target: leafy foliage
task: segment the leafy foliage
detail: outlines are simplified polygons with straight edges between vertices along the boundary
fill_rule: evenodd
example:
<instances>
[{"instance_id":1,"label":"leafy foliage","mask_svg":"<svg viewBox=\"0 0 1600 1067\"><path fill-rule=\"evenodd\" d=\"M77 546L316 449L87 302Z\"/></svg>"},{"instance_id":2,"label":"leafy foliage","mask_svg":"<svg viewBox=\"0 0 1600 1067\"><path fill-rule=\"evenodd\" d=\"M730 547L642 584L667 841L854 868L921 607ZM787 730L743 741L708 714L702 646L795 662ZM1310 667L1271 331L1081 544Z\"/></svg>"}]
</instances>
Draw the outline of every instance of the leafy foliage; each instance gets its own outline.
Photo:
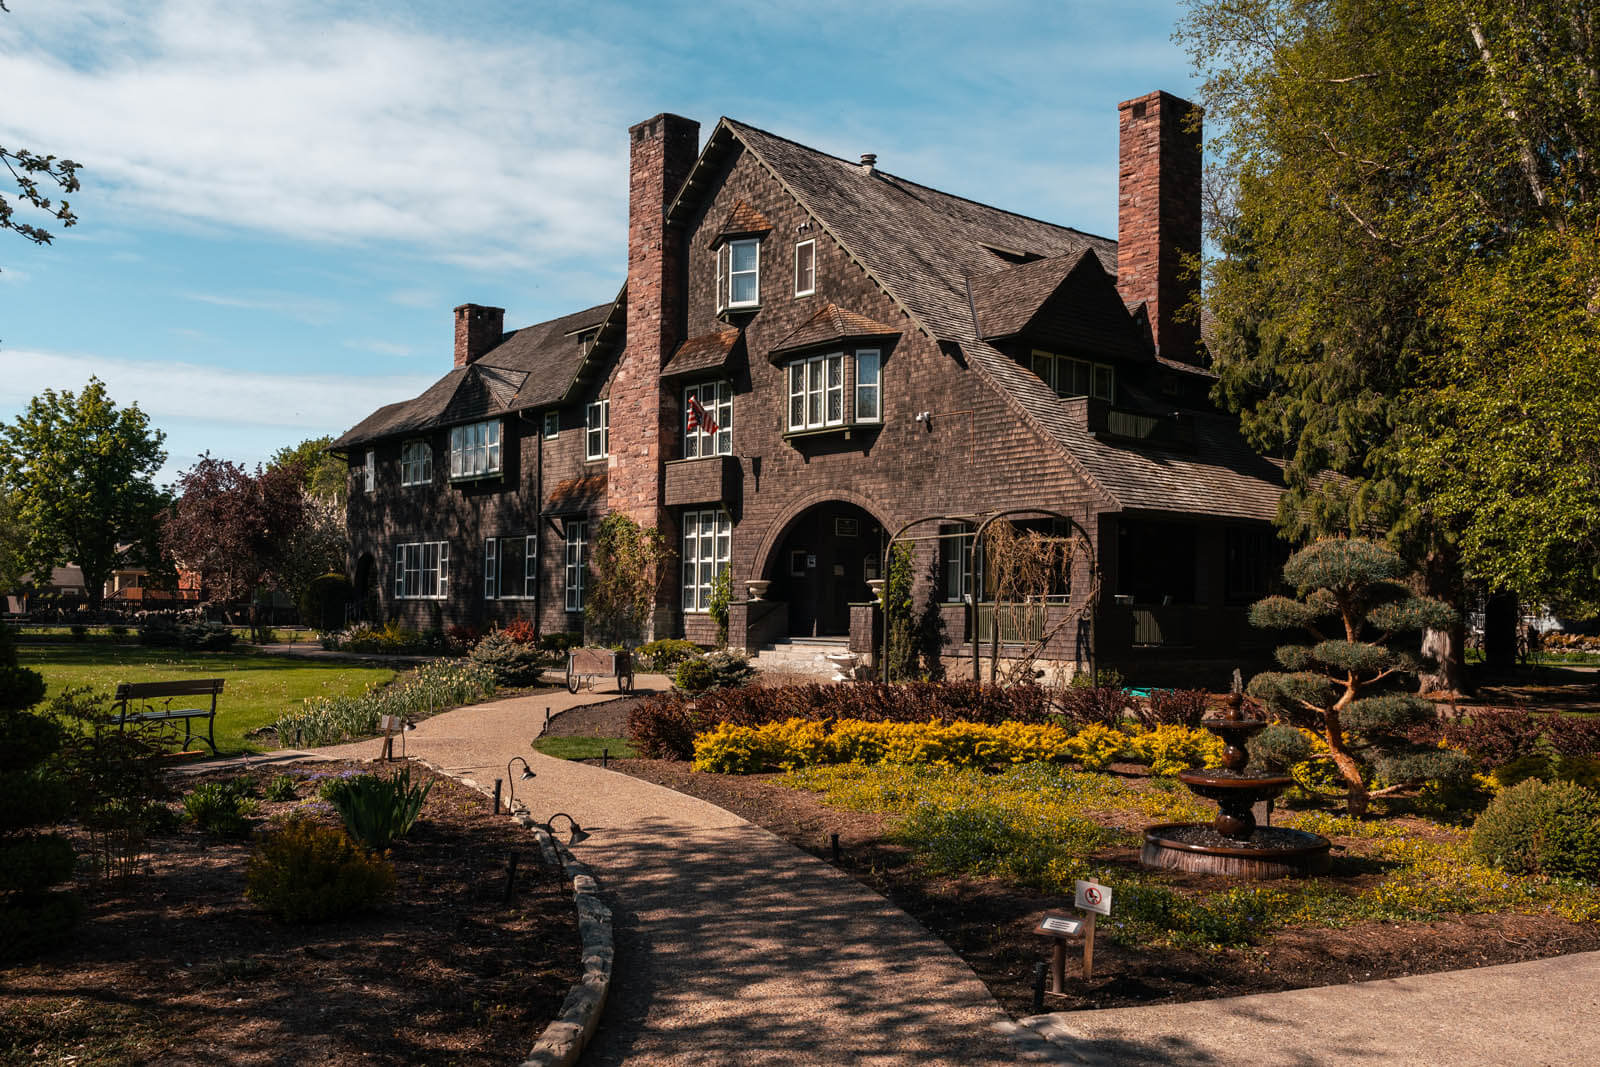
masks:
<instances>
[{"instance_id":1,"label":"leafy foliage","mask_svg":"<svg viewBox=\"0 0 1600 1067\"><path fill-rule=\"evenodd\" d=\"M1499 794L1479 817L1472 832L1472 850L1486 861L1512 872L1600 881L1600 794L1569 782L1548 783L1532 778Z\"/></svg>"},{"instance_id":2,"label":"leafy foliage","mask_svg":"<svg viewBox=\"0 0 1600 1067\"><path fill-rule=\"evenodd\" d=\"M298 445L281 447L268 460L268 469L297 469L303 490L310 496L342 507L348 491L349 468L347 463L327 450L333 439L327 436L300 441Z\"/></svg>"},{"instance_id":3,"label":"leafy foliage","mask_svg":"<svg viewBox=\"0 0 1600 1067\"><path fill-rule=\"evenodd\" d=\"M1072 685L1059 693L1057 699L1061 712L1067 721L1079 725L1097 724L1116 729L1136 708L1136 702L1130 693L1120 685Z\"/></svg>"},{"instance_id":4,"label":"leafy foliage","mask_svg":"<svg viewBox=\"0 0 1600 1067\"><path fill-rule=\"evenodd\" d=\"M274 802L288 802L297 799L297 779L289 775L279 775L270 780L264 791L264 795L267 800Z\"/></svg>"},{"instance_id":5,"label":"leafy foliage","mask_svg":"<svg viewBox=\"0 0 1600 1067\"><path fill-rule=\"evenodd\" d=\"M663 638L642 645L636 651L644 665L649 669L657 672L668 673L674 671L678 665L691 657L699 654L701 648L693 642L681 639Z\"/></svg>"},{"instance_id":6,"label":"leafy foliage","mask_svg":"<svg viewBox=\"0 0 1600 1067\"><path fill-rule=\"evenodd\" d=\"M599 524L590 547L589 576L584 599L585 620L593 639L605 645L636 642L656 603L657 597L673 555L660 531L654 527L643 527L622 512L612 512Z\"/></svg>"},{"instance_id":7,"label":"leafy foliage","mask_svg":"<svg viewBox=\"0 0 1600 1067\"><path fill-rule=\"evenodd\" d=\"M757 673L747 656L740 652L723 649L683 660L677 667L674 674L674 687L691 694L700 694L711 690L738 689L747 685Z\"/></svg>"},{"instance_id":8,"label":"leafy foliage","mask_svg":"<svg viewBox=\"0 0 1600 1067\"><path fill-rule=\"evenodd\" d=\"M338 812L351 836L369 848L381 852L388 849L394 841L405 836L416 822L433 783L430 779L417 784L412 783L410 768L406 767L387 778L369 774L357 776L344 782L341 788L330 790L328 799Z\"/></svg>"},{"instance_id":9,"label":"leafy foliage","mask_svg":"<svg viewBox=\"0 0 1600 1067\"><path fill-rule=\"evenodd\" d=\"M1252 624L1277 628L1295 618L1309 640L1280 647L1276 656L1291 672L1267 672L1254 676L1248 688L1281 721L1319 731L1328 746L1328 755L1345 781L1351 813L1364 812L1373 777L1387 779L1387 788L1466 776L1465 757L1412 743L1408 733L1435 720L1431 703L1395 690L1418 666L1408 650L1395 648L1404 627L1441 618L1440 605L1414 595L1396 580L1405 574L1404 564L1393 550L1371 541L1324 538L1295 553L1284 566L1284 581L1298 591L1298 602L1271 596L1251 608Z\"/></svg>"},{"instance_id":10,"label":"leafy foliage","mask_svg":"<svg viewBox=\"0 0 1600 1067\"><path fill-rule=\"evenodd\" d=\"M81 567L90 608L99 610L111 572L137 555L148 561L154 559L159 517L167 501L150 479L166 460L161 431L151 429L147 418L137 405L118 410L100 379L92 378L81 392L45 390L11 423L0 427L0 484L9 488L15 519L24 536L19 556L23 568L36 575L71 562Z\"/></svg>"},{"instance_id":11,"label":"leafy foliage","mask_svg":"<svg viewBox=\"0 0 1600 1067\"><path fill-rule=\"evenodd\" d=\"M913 599L914 561L911 546L901 542L893 545L888 555L886 580L881 593L882 607L885 616L887 639L885 653L888 663L888 676L891 681L902 681L920 678L919 661Z\"/></svg>"},{"instance_id":12,"label":"leafy foliage","mask_svg":"<svg viewBox=\"0 0 1600 1067\"><path fill-rule=\"evenodd\" d=\"M420 667L412 676L389 685L376 684L358 697L307 698L301 710L283 714L274 725L282 744L317 746L375 735L382 715L413 718L480 701L496 691L492 672L484 666L458 661L440 661Z\"/></svg>"},{"instance_id":13,"label":"leafy foliage","mask_svg":"<svg viewBox=\"0 0 1600 1067\"><path fill-rule=\"evenodd\" d=\"M1134 707L1136 719L1147 729L1153 729L1161 725L1177 725L1198 728L1207 711L1209 694L1204 690L1155 689L1151 691L1146 703Z\"/></svg>"},{"instance_id":14,"label":"leafy foliage","mask_svg":"<svg viewBox=\"0 0 1600 1067\"><path fill-rule=\"evenodd\" d=\"M249 784L247 779L240 777L227 782L210 782L202 784L183 797L184 812L202 831L216 836L238 838L248 836L251 828L249 817L256 813L258 806L248 794Z\"/></svg>"},{"instance_id":15,"label":"leafy foliage","mask_svg":"<svg viewBox=\"0 0 1600 1067\"><path fill-rule=\"evenodd\" d=\"M296 924L328 921L376 908L394 895L395 877L392 865L350 841L342 831L302 819L292 819L264 839L249 861L246 893L256 904L283 921Z\"/></svg>"}]
</instances>

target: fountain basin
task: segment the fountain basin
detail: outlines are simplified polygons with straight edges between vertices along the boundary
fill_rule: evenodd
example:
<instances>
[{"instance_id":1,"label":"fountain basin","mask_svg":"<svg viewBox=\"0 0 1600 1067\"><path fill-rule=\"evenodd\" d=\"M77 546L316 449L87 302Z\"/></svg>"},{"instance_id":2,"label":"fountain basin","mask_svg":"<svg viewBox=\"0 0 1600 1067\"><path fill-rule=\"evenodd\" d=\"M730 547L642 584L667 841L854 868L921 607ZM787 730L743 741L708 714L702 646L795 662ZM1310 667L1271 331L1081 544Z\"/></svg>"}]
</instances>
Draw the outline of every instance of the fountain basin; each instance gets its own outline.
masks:
<instances>
[{"instance_id":1,"label":"fountain basin","mask_svg":"<svg viewBox=\"0 0 1600 1067\"><path fill-rule=\"evenodd\" d=\"M1211 823L1165 823L1148 827L1145 832L1140 865L1154 869L1173 869L1197 873L1231 876L1262 880L1289 877L1304 877L1328 871L1330 842L1319 835L1284 827L1256 827L1247 839L1239 839L1218 833Z\"/></svg>"}]
</instances>

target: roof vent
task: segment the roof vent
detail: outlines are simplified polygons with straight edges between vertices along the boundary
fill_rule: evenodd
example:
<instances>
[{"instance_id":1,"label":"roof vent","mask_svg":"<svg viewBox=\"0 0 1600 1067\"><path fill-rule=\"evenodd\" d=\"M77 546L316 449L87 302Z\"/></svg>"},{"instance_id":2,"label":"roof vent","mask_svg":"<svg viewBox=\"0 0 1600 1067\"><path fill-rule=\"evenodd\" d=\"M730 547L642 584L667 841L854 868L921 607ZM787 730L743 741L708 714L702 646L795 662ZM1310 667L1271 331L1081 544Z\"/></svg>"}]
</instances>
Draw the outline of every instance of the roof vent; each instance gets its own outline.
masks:
<instances>
[{"instance_id":1,"label":"roof vent","mask_svg":"<svg viewBox=\"0 0 1600 1067\"><path fill-rule=\"evenodd\" d=\"M876 164L877 156L873 153L863 153L860 158L860 166L862 170L866 175L870 176L876 174Z\"/></svg>"}]
</instances>

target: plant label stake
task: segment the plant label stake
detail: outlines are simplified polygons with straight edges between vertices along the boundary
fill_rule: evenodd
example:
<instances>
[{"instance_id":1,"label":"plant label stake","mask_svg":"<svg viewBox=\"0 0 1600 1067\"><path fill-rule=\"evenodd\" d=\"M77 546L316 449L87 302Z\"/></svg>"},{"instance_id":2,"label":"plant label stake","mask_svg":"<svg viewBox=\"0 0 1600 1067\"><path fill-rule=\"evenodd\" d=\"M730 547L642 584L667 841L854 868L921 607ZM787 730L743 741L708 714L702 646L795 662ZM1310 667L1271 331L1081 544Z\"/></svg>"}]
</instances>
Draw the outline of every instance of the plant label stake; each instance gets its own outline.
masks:
<instances>
[{"instance_id":1,"label":"plant label stake","mask_svg":"<svg viewBox=\"0 0 1600 1067\"><path fill-rule=\"evenodd\" d=\"M496 778L494 783L493 798L493 814L499 815L501 807L501 799L503 779Z\"/></svg>"},{"instance_id":2,"label":"plant label stake","mask_svg":"<svg viewBox=\"0 0 1600 1067\"><path fill-rule=\"evenodd\" d=\"M1097 915L1111 915L1112 890L1091 879L1076 881L1075 906L1086 913L1084 948L1083 976L1086 981L1092 977L1093 954L1096 920Z\"/></svg>"},{"instance_id":3,"label":"plant label stake","mask_svg":"<svg viewBox=\"0 0 1600 1067\"><path fill-rule=\"evenodd\" d=\"M1067 937L1078 933L1082 925L1079 921L1059 914L1047 914L1034 929L1034 933L1052 938L1052 954L1048 972L1050 977L1050 994L1060 996L1065 995L1065 965L1067 950ZM1042 1004L1044 985L1045 964L1039 964L1036 1004Z\"/></svg>"}]
</instances>

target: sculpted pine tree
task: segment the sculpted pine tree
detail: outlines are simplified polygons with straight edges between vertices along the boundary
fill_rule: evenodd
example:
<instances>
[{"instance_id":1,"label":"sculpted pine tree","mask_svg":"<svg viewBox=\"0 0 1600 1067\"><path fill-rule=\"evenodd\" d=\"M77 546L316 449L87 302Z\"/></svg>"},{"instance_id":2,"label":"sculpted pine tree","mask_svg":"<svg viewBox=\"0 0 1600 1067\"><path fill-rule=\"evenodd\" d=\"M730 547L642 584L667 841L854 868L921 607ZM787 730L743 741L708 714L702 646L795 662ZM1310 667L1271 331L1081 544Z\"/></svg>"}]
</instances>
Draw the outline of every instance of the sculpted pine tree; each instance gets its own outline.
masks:
<instances>
[{"instance_id":1,"label":"sculpted pine tree","mask_svg":"<svg viewBox=\"0 0 1600 1067\"><path fill-rule=\"evenodd\" d=\"M1279 646L1275 655L1286 671L1257 674L1250 682L1249 694L1266 703L1277 720L1313 730L1326 741L1334 765L1346 785L1348 811L1364 814L1370 798L1428 781L1459 778L1470 772L1463 754L1408 742L1407 730L1435 718L1430 702L1398 690L1426 664L1413 653L1420 630L1452 625L1455 612L1447 604L1414 594L1404 582L1406 567L1398 555L1380 544L1360 539L1324 539L1299 550L1284 566L1284 580L1297 597L1271 596L1251 606L1250 621L1256 627L1303 631L1310 640ZM1286 730L1261 735L1252 751L1287 764L1310 754L1298 735ZM1291 752L1298 738L1302 751Z\"/></svg>"}]
</instances>

